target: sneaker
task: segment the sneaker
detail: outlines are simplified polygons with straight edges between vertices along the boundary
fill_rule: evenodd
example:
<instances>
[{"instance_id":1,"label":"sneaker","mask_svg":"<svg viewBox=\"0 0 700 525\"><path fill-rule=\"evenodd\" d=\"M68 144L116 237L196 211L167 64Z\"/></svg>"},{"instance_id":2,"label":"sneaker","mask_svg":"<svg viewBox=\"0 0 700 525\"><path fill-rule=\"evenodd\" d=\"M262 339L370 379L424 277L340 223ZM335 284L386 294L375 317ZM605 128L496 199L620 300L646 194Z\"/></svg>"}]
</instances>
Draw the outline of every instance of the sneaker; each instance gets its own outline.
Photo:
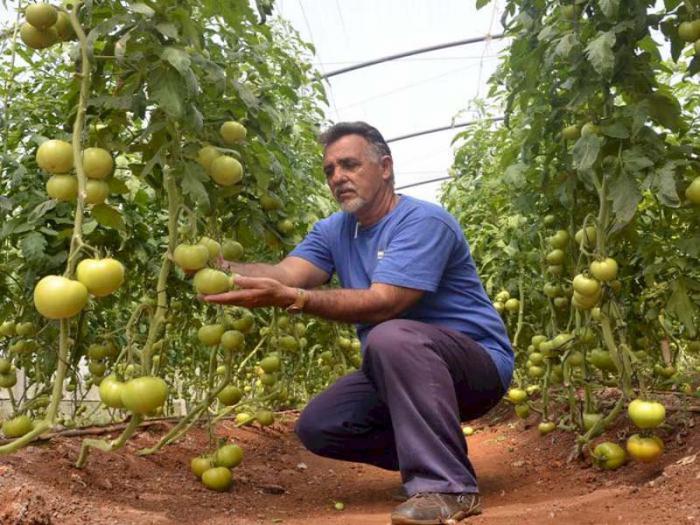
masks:
<instances>
[{"instance_id":1,"label":"sneaker","mask_svg":"<svg viewBox=\"0 0 700 525\"><path fill-rule=\"evenodd\" d=\"M438 525L450 522L457 522L469 516L481 513L480 498L478 494L470 493L457 494L439 493L418 493L395 508L391 515L391 525Z\"/></svg>"}]
</instances>

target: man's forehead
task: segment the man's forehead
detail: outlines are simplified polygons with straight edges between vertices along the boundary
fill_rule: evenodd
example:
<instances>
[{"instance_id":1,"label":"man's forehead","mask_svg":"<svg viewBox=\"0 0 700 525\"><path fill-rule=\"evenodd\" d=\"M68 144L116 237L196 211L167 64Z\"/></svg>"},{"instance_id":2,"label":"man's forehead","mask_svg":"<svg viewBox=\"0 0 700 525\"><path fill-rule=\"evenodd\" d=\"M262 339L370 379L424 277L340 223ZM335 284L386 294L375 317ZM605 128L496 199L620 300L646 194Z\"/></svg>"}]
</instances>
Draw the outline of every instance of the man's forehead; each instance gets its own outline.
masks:
<instances>
[{"instance_id":1,"label":"man's forehead","mask_svg":"<svg viewBox=\"0 0 700 525\"><path fill-rule=\"evenodd\" d=\"M364 137L354 134L344 136L325 147L324 152L324 162L331 159L335 159L355 157L359 157L364 155L369 145L369 143Z\"/></svg>"}]
</instances>

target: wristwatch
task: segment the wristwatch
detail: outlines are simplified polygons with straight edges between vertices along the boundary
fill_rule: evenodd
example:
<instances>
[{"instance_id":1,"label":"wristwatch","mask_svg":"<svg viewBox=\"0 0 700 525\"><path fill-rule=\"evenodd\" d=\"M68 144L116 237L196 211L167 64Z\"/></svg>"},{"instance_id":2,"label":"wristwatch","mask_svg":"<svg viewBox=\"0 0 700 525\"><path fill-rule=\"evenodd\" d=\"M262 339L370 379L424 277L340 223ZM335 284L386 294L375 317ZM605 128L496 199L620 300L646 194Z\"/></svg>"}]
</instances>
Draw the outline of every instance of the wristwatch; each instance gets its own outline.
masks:
<instances>
[{"instance_id":1,"label":"wristwatch","mask_svg":"<svg viewBox=\"0 0 700 525\"><path fill-rule=\"evenodd\" d=\"M296 292L296 297L294 302L286 308L286 311L291 314L298 314L302 313L305 304L307 300L307 296L305 290L297 287Z\"/></svg>"}]
</instances>

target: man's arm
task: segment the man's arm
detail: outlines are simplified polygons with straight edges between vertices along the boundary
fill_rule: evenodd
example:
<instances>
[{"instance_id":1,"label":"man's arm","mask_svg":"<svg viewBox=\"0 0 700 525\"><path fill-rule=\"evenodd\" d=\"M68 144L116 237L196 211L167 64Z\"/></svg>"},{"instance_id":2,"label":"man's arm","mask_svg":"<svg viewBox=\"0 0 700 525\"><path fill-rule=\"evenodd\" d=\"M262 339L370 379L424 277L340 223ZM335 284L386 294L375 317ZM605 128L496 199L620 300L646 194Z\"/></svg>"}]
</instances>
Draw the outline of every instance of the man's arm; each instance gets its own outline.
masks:
<instances>
[{"instance_id":1,"label":"man's arm","mask_svg":"<svg viewBox=\"0 0 700 525\"><path fill-rule=\"evenodd\" d=\"M248 277L257 277L273 279L287 286L297 288L314 288L327 282L330 277L327 273L303 258L291 256L286 258L274 265L262 263L240 263L223 260L220 266L237 274Z\"/></svg>"},{"instance_id":2,"label":"man's arm","mask_svg":"<svg viewBox=\"0 0 700 525\"><path fill-rule=\"evenodd\" d=\"M379 283L375 283L368 289L339 289L306 291L307 297L304 312L340 322L375 324L391 319L397 318L400 314L415 304L422 296L424 292L420 290Z\"/></svg>"},{"instance_id":3,"label":"man's arm","mask_svg":"<svg viewBox=\"0 0 700 525\"><path fill-rule=\"evenodd\" d=\"M422 296L424 291L379 283L375 283L368 289L304 290L307 297L304 312L335 321L375 324L396 317L417 302ZM239 277L235 280L240 289L221 294L204 296L205 301L221 304L231 304L251 308L271 306L287 307L296 301L298 287L288 286L272 278Z\"/></svg>"}]
</instances>

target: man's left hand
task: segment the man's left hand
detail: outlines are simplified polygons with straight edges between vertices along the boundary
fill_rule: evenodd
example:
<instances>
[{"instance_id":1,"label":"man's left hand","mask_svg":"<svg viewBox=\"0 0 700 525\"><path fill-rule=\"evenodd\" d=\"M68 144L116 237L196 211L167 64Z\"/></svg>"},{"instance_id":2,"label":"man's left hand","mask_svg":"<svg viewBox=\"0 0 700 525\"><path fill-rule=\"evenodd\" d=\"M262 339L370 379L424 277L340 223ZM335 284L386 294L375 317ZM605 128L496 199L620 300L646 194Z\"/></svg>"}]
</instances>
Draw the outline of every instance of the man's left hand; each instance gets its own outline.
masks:
<instances>
[{"instance_id":1,"label":"man's left hand","mask_svg":"<svg viewBox=\"0 0 700 525\"><path fill-rule=\"evenodd\" d=\"M296 289L286 286L274 279L237 276L235 282L239 289L219 294L201 296L199 297L207 302L228 305L235 305L250 308L274 306L283 307L287 307L295 301L296 295Z\"/></svg>"}]
</instances>

